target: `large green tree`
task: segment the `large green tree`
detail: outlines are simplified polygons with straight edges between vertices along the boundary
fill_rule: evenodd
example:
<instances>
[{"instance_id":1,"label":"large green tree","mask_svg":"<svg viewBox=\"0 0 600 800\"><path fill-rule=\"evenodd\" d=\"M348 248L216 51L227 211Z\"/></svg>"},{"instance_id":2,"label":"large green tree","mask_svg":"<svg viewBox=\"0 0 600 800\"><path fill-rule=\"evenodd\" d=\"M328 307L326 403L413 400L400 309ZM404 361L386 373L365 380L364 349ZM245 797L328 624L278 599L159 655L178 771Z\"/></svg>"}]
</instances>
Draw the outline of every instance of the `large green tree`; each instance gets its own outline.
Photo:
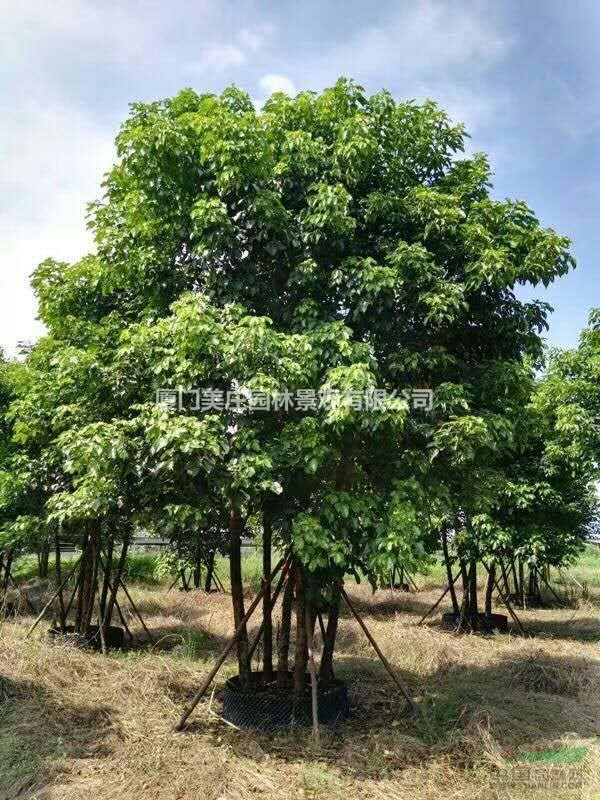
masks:
<instances>
[{"instance_id":1,"label":"large green tree","mask_svg":"<svg viewBox=\"0 0 600 800\"><path fill-rule=\"evenodd\" d=\"M466 132L433 103L396 102L387 91L370 96L344 78L320 94L303 92L293 99L277 93L258 111L245 93L231 87L218 96L186 90L166 101L134 105L117 138L117 162L105 178L103 196L89 211L97 252L72 265L48 260L37 268L33 282L49 335L31 356L31 382L17 403L18 436L31 451L57 456L62 481L51 486L50 518L96 531L145 519L194 514L211 526L206 509L216 506L228 526L234 618L238 623L244 612L240 570L240 539L249 516L259 516L284 550L292 552L301 611L307 598L311 620L324 603L329 610L326 669L329 674L337 621L337 590L345 573L364 571L374 583L397 557L422 559L449 518L470 521L489 506L489 478L517 436L514 410L504 406L524 358L538 365L548 308L542 303L521 301L517 286L550 282L572 266L568 240L542 225L524 202L490 197L491 173L485 156L462 157ZM385 391L391 396L377 412L365 412L343 401L301 413L182 414L148 407L159 386L231 388L240 384L280 395L297 388L336 393ZM412 409L402 391L431 388L436 397L432 412ZM242 635L238 650L241 677L248 677L248 646ZM303 676L303 626L298 625L298 680ZM266 603L265 646L271 634Z\"/></svg>"}]
</instances>

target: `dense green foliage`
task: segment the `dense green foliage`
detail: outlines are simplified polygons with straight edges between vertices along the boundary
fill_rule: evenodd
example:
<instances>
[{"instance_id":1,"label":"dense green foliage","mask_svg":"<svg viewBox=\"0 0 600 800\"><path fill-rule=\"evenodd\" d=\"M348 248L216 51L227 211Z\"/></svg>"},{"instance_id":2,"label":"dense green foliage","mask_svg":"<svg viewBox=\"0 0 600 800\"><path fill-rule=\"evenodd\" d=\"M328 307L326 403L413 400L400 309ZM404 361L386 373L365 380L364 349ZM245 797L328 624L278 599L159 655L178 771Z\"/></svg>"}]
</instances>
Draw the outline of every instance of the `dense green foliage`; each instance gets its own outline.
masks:
<instances>
[{"instance_id":1,"label":"dense green foliage","mask_svg":"<svg viewBox=\"0 0 600 800\"><path fill-rule=\"evenodd\" d=\"M455 555L464 560L514 553L558 563L576 550L589 515L591 467L579 420L547 404L533 377L540 364L548 306L519 299L518 285L549 283L573 266L568 240L542 225L524 202L490 197L490 171L485 155L462 158L466 133L433 103L397 103L387 91L368 97L353 82L342 80L321 94L273 95L258 112L246 94L232 87L217 97L186 90L168 101L134 105L117 138L118 159L89 215L98 251L73 265L46 260L32 278L48 333L28 358L8 416L15 450L9 473L22 489L23 507L3 501L4 534L37 519L39 535L89 533L126 540L137 525L190 543L203 531L214 549L230 552L234 587L240 536L265 520L276 541L308 571L312 603L348 573L366 574L375 586L395 563L422 564L436 547L440 530L453 530ZM159 387L269 391L280 403L277 412L168 410L153 403ZM304 387L335 399L309 411L282 408L286 395ZM370 393L387 392L379 408L366 412L341 399L346 392ZM433 389L433 411L412 408L403 391ZM236 623L243 617L243 595L233 590Z\"/></svg>"}]
</instances>

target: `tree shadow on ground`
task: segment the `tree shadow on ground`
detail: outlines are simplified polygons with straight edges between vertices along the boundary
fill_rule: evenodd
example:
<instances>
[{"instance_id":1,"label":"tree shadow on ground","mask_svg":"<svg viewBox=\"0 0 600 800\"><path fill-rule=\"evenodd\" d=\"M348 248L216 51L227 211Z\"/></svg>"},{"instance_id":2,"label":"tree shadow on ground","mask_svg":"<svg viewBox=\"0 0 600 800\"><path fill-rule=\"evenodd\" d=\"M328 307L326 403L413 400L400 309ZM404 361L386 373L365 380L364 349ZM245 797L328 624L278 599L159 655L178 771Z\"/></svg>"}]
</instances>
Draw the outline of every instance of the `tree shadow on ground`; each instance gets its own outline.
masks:
<instances>
[{"instance_id":1,"label":"tree shadow on ground","mask_svg":"<svg viewBox=\"0 0 600 800\"><path fill-rule=\"evenodd\" d=\"M570 609L549 608L531 609L524 613L521 609L513 608L525 631L526 636L531 637L539 636L586 642L600 641L600 617L581 617L573 610L569 619L546 619L535 615L536 611L560 611L569 615ZM398 597L374 598L372 603L368 603L363 599L352 598L352 602L360 612L377 620L383 620L391 618L398 614L415 614L421 618L432 606L433 602L426 602L405 593L399 593ZM421 625L430 629L440 629L440 615L451 610L451 605L445 599ZM514 635L519 635L519 631L506 606L496 602L494 612L507 616L510 630ZM344 619L352 616L347 606L343 605L340 614Z\"/></svg>"},{"instance_id":2,"label":"tree shadow on ground","mask_svg":"<svg viewBox=\"0 0 600 800\"><path fill-rule=\"evenodd\" d=\"M524 624L529 635L550 638L556 638L586 642L600 642L600 617L578 617L574 615L569 619L556 620L552 619L548 620L537 618L528 619Z\"/></svg>"},{"instance_id":3,"label":"tree shadow on ground","mask_svg":"<svg viewBox=\"0 0 600 800\"><path fill-rule=\"evenodd\" d=\"M348 682L352 711L352 717L343 724L322 731L322 744L317 753L306 730L270 733L232 732L222 726L213 727L215 737L228 736L235 751L242 755L250 745L264 754L291 762L312 763L316 758L354 778L384 778L406 768L441 759L459 767L473 765L493 745L497 750L527 748L566 736L587 739L597 735L600 712L600 666L592 661L580 658L561 658L535 652L517 659L508 657L492 665L456 665L437 669L425 677L394 667L416 701L417 709L415 716L408 714L405 700L378 660L344 655L337 659L336 675ZM189 730L206 730L206 721L196 718Z\"/></svg>"},{"instance_id":4,"label":"tree shadow on ground","mask_svg":"<svg viewBox=\"0 0 600 800\"><path fill-rule=\"evenodd\" d=\"M113 728L112 710L109 706L66 705L58 700L41 685L29 681L15 680L0 675L0 800L11 800L39 790L52 781L55 773L51 764L65 758L82 759L99 756L112 750L108 744L108 734Z\"/></svg>"}]
</instances>

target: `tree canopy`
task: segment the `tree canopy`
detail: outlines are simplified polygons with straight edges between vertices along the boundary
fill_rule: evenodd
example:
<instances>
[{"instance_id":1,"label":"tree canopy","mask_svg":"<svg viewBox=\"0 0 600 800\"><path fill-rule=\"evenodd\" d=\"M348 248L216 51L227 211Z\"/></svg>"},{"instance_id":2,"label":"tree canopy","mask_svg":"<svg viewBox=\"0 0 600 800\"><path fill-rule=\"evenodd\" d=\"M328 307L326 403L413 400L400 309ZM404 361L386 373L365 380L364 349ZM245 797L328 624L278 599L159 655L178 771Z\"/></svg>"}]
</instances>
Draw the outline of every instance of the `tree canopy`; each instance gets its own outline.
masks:
<instances>
[{"instance_id":1,"label":"tree canopy","mask_svg":"<svg viewBox=\"0 0 600 800\"><path fill-rule=\"evenodd\" d=\"M43 473L35 513L42 524L92 528L126 538L136 525L161 531L221 530L230 553L235 624L244 617L244 602L239 573L239 540L249 520L267 518L279 545L307 572L313 598L326 598L345 574L366 575L375 586L394 562L421 563L437 548L440 530L453 528L461 558L518 549L557 560L551 541L585 526L591 463L573 436L563 411L549 412L548 384L536 389L535 371L541 367L549 306L520 299L519 285L547 285L574 266L568 239L543 226L525 202L492 198L490 166L484 154L464 155L466 132L434 103L397 102L387 91L371 95L344 78L322 93L274 94L259 111L244 92L232 86L219 95L184 91L165 101L133 105L117 137L117 161L104 179L102 197L89 208L97 251L73 264L46 260L34 272L33 283L48 332L28 357L10 413L12 440L33 473ZM160 388L268 391L280 405L274 412L159 407L153 397ZM284 408L286 394L306 390L330 399L310 409ZM347 400L352 391L369 397L381 389L386 399L368 412ZM433 409L411 408L411 390L432 390ZM240 670L249 669L240 646Z\"/></svg>"}]
</instances>

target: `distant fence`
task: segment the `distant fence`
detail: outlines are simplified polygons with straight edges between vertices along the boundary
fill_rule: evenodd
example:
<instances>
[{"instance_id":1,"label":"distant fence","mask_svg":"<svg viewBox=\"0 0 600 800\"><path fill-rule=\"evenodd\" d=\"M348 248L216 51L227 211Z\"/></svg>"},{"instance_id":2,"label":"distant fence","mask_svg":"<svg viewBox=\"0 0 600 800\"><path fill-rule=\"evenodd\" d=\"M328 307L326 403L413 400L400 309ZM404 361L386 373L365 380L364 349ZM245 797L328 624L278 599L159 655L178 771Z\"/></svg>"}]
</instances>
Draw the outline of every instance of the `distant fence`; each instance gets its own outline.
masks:
<instances>
[{"instance_id":1,"label":"distant fence","mask_svg":"<svg viewBox=\"0 0 600 800\"><path fill-rule=\"evenodd\" d=\"M130 543L130 548L141 550L147 552L152 552L155 550L159 550L170 545L170 541L166 539L144 536L134 536ZM80 548L69 544L61 545L61 553L68 555L79 551ZM242 538L242 550L255 550L255 544L253 540L248 538Z\"/></svg>"}]
</instances>

